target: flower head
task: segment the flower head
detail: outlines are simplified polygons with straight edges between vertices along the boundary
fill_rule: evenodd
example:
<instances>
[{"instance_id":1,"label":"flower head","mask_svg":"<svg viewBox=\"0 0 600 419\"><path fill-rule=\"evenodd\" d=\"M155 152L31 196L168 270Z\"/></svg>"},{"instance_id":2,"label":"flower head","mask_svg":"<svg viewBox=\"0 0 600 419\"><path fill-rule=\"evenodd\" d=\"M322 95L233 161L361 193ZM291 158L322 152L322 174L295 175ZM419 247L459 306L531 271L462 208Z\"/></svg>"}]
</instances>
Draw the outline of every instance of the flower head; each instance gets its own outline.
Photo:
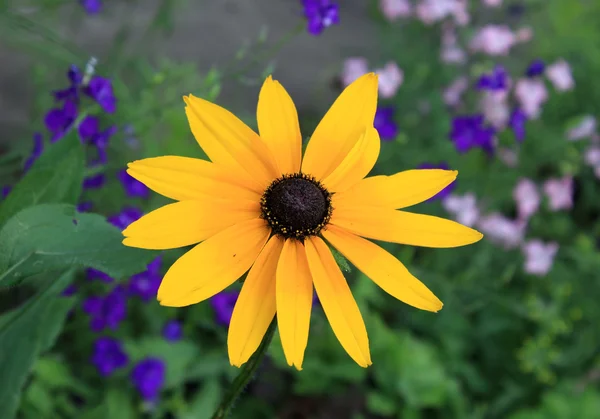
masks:
<instances>
[{"instance_id":1,"label":"flower head","mask_svg":"<svg viewBox=\"0 0 600 419\"><path fill-rule=\"evenodd\" d=\"M215 313L216 318L218 323L227 326L230 324L231 318L235 304L238 298L239 294L238 292L229 292L225 291L216 295L210 299L211 305Z\"/></svg>"},{"instance_id":2,"label":"flower head","mask_svg":"<svg viewBox=\"0 0 600 419\"><path fill-rule=\"evenodd\" d=\"M375 71L379 77L379 92L382 98L392 98L396 93L398 89L401 85L403 81L404 75L403 71L401 70L395 62L389 62L382 68Z\"/></svg>"},{"instance_id":3,"label":"flower head","mask_svg":"<svg viewBox=\"0 0 600 419\"><path fill-rule=\"evenodd\" d=\"M173 342L177 341L181 339L183 335L183 331L181 323L177 320L171 320L164 325L162 334L165 339L169 341Z\"/></svg>"},{"instance_id":4,"label":"flower head","mask_svg":"<svg viewBox=\"0 0 600 419\"><path fill-rule=\"evenodd\" d=\"M129 289L130 293L139 296L142 300L146 302L153 298L155 298L161 282L162 278L160 271L161 263L161 258L160 256L151 261L146 270L131 277L129 284Z\"/></svg>"},{"instance_id":5,"label":"flower head","mask_svg":"<svg viewBox=\"0 0 600 419\"><path fill-rule=\"evenodd\" d=\"M126 194L130 197L136 197L147 198L149 194L149 188L141 182L134 178L129 175L125 169L118 172L118 177L125 190Z\"/></svg>"},{"instance_id":6,"label":"flower head","mask_svg":"<svg viewBox=\"0 0 600 419\"><path fill-rule=\"evenodd\" d=\"M379 6L382 12L386 19L390 21L394 21L402 17L407 17L411 15L412 11L412 6L409 0L379 0Z\"/></svg>"},{"instance_id":7,"label":"flower head","mask_svg":"<svg viewBox=\"0 0 600 419\"><path fill-rule=\"evenodd\" d=\"M164 384L166 373L166 367L164 361L158 358L149 357L142 360L135 365L131 373L131 380L143 399L149 402L155 402L157 399Z\"/></svg>"},{"instance_id":8,"label":"flower head","mask_svg":"<svg viewBox=\"0 0 600 419\"><path fill-rule=\"evenodd\" d=\"M90 317L90 327L94 332L99 332L107 327L113 330L117 329L121 322L125 319L127 311L127 297L125 291L121 286L116 286L110 293L105 296L93 296L86 299L83 303L83 309Z\"/></svg>"},{"instance_id":9,"label":"flower head","mask_svg":"<svg viewBox=\"0 0 600 419\"><path fill-rule=\"evenodd\" d=\"M392 106L386 106L382 107L379 107L376 112L374 122L374 126L377 130L381 139L384 140L393 140L397 137L399 130L398 126L394 119L395 119L395 108Z\"/></svg>"},{"instance_id":10,"label":"flower head","mask_svg":"<svg viewBox=\"0 0 600 419\"><path fill-rule=\"evenodd\" d=\"M521 142L524 140L526 133L525 127L527 120L527 116L521 109L517 107L511 113L509 120L509 125L514 134L517 141Z\"/></svg>"},{"instance_id":11,"label":"flower head","mask_svg":"<svg viewBox=\"0 0 600 419\"><path fill-rule=\"evenodd\" d=\"M75 103L79 103L79 87L82 81L83 77L82 73L77 66L71 65L68 70L67 74L70 84L66 89L58 90L53 92L54 97L58 101L69 101Z\"/></svg>"},{"instance_id":12,"label":"flower head","mask_svg":"<svg viewBox=\"0 0 600 419\"><path fill-rule=\"evenodd\" d=\"M568 175L561 178L556 178L547 180L542 187L549 200L549 206L552 211L567 210L572 208L573 204L573 177Z\"/></svg>"},{"instance_id":13,"label":"flower head","mask_svg":"<svg viewBox=\"0 0 600 419\"><path fill-rule=\"evenodd\" d=\"M369 72L369 65L367 59L363 57L350 57L344 61L342 70L341 79L343 86L346 87L360 77Z\"/></svg>"},{"instance_id":14,"label":"flower head","mask_svg":"<svg viewBox=\"0 0 600 419\"><path fill-rule=\"evenodd\" d=\"M84 8L86 12L87 13L91 15L96 14L100 12L102 8L102 0L80 0L80 2Z\"/></svg>"},{"instance_id":15,"label":"flower head","mask_svg":"<svg viewBox=\"0 0 600 419\"><path fill-rule=\"evenodd\" d=\"M484 125L484 117L481 115L468 115L456 117L453 121L452 129L450 133L450 137L459 153L464 153L474 148L480 148L490 154L494 153L494 148L495 128Z\"/></svg>"},{"instance_id":16,"label":"flower head","mask_svg":"<svg viewBox=\"0 0 600 419\"><path fill-rule=\"evenodd\" d=\"M526 221L522 220L511 220L499 213L493 213L480 218L477 224L480 229L485 232L490 240L501 245L506 249L512 249L518 247L522 242L524 236L526 225Z\"/></svg>"},{"instance_id":17,"label":"flower head","mask_svg":"<svg viewBox=\"0 0 600 419\"><path fill-rule=\"evenodd\" d=\"M83 183L83 188L86 189L97 189L102 187L105 183L105 176L103 173L100 173L84 178Z\"/></svg>"},{"instance_id":18,"label":"flower head","mask_svg":"<svg viewBox=\"0 0 600 419\"><path fill-rule=\"evenodd\" d=\"M536 213L539 207L541 199L538 189L534 182L532 180L525 178L519 179L519 181L513 191L513 198L517 204L517 212L520 220L526 220Z\"/></svg>"},{"instance_id":19,"label":"flower head","mask_svg":"<svg viewBox=\"0 0 600 419\"><path fill-rule=\"evenodd\" d=\"M471 49L476 52L481 52L493 56L498 56L507 55L510 50L517 42L516 36L509 27L502 25L487 25L480 29L475 35L470 44Z\"/></svg>"},{"instance_id":20,"label":"flower head","mask_svg":"<svg viewBox=\"0 0 600 419\"><path fill-rule=\"evenodd\" d=\"M543 81L538 79L526 79L524 78L519 80L516 84L514 93L517 99L520 104L520 108L527 117L531 119L535 119L539 117L542 104L546 102L548 98L548 93L545 85Z\"/></svg>"},{"instance_id":21,"label":"flower head","mask_svg":"<svg viewBox=\"0 0 600 419\"><path fill-rule=\"evenodd\" d=\"M555 242L545 243L538 239L534 239L523 244L522 249L524 255L526 259L524 269L527 273L540 276L544 276L551 270L554 260L554 258L559 248L558 243Z\"/></svg>"},{"instance_id":22,"label":"flower head","mask_svg":"<svg viewBox=\"0 0 600 419\"><path fill-rule=\"evenodd\" d=\"M307 20L307 31L313 35L318 35L322 33L324 29L334 24L339 24L339 15L338 4L331 0L302 0L304 8L304 14Z\"/></svg>"},{"instance_id":23,"label":"flower head","mask_svg":"<svg viewBox=\"0 0 600 419\"><path fill-rule=\"evenodd\" d=\"M475 195L472 193L467 193L463 195L456 195L452 194L445 198L442 202L444 208L454 216L452 217L458 221L458 222L467 226L474 226L479 219L480 215L480 212Z\"/></svg>"},{"instance_id":24,"label":"flower head","mask_svg":"<svg viewBox=\"0 0 600 419\"><path fill-rule=\"evenodd\" d=\"M107 274L98 270L92 268L88 268L86 271L87 277L90 280L99 280L107 283L111 283L115 280Z\"/></svg>"},{"instance_id":25,"label":"flower head","mask_svg":"<svg viewBox=\"0 0 600 419\"><path fill-rule=\"evenodd\" d=\"M157 297L161 305L179 307L195 304L215 296L248 272L232 313L228 334L229 361L237 367L249 360L275 316L287 363L301 369L308 336L314 286L323 310L342 346L359 365L365 367L371 364L367 333L362 317L348 285L325 240L368 277L393 296L420 309L438 312L442 307L440 300L392 255L368 239L422 246L446 248L471 244L483 238L479 232L449 220L400 210L431 198L455 180L457 172L443 169L410 170L387 176L365 177L375 165L380 149L379 134L373 126L377 107L377 76L372 73L361 77L345 89L316 128L302 157L302 137L294 104L282 85L268 76L259 94L257 117L260 136L225 109L192 95L184 98L191 131L211 161L171 156L151 158L129 163L128 173L155 191L177 201L151 212L128 226L123 232L125 245L150 249L167 249L195 245L169 268L162 281Z\"/></svg>"},{"instance_id":26,"label":"flower head","mask_svg":"<svg viewBox=\"0 0 600 419\"><path fill-rule=\"evenodd\" d=\"M99 76L93 76L89 82L85 89L85 93L96 101L106 113L114 113L116 109L116 99L113 91L112 82L110 79Z\"/></svg>"},{"instance_id":27,"label":"flower head","mask_svg":"<svg viewBox=\"0 0 600 419\"><path fill-rule=\"evenodd\" d=\"M122 209L120 213L108 217L108 221L119 229L123 230L133 222L139 219L143 214L141 210L137 208L128 206Z\"/></svg>"},{"instance_id":28,"label":"flower head","mask_svg":"<svg viewBox=\"0 0 600 419\"><path fill-rule=\"evenodd\" d=\"M35 133L33 137L33 148L30 155L26 160L24 164L24 171L28 171L36 160L40 157L43 152L44 147L43 138L40 133Z\"/></svg>"},{"instance_id":29,"label":"flower head","mask_svg":"<svg viewBox=\"0 0 600 419\"><path fill-rule=\"evenodd\" d=\"M546 76L550 81L553 85L556 90L562 92L570 90L574 88L574 82L571 71L570 65L564 60L559 60L546 68Z\"/></svg>"},{"instance_id":30,"label":"flower head","mask_svg":"<svg viewBox=\"0 0 600 419\"><path fill-rule=\"evenodd\" d=\"M478 81L477 85L477 89L494 91L498 90L503 91L508 87L508 75L506 71L502 66L498 65L489 73L485 73L481 75Z\"/></svg>"},{"instance_id":31,"label":"flower head","mask_svg":"<svg viewBox=\"0 0 600 419\"><path fill-rule=\"evenodd\" d=\"M592 137L596 132L597 126L597 122L595 117L591 115L586 115L579 121L577 125L568 130L567 135L567 139L571 141L577 141L585 138Z\"/></svg>"},{"instance_id":32,"label":"flower head","mask_svg":"<svg viewBox=\"0 0 600 419\"><path fill-rule=\"evenodd\" d=\"M100 337L95 340L93 352L92 361L101 375L105 377L109 376L117 369L125 367L128 363L128 356L124 351L121 343L116 339L109 337Z\"/></svg>"},{"instance_id":33,"label":"flower head","mask_svg":"<svg viewBox=\"0 0 600 419\"><path fill-rule=\"evenodd\" d=\"M54 108L47 113L44 120L46 127L52 134L50 141L55 142L62 138L67 130L77 118L78 112L76 103L71 100L65 100L61 108Z\"/></svg>"},{"instance_id":34,"label":"flower head","mask_svg":"<svg viewBox=\"0 0 600 419\"><path fill-rule=\"evenodd\" d=\"M536 59L531 62L526 71L526 75L531 78L539 76L543 74L545 69L545 64L543 60L539 59Z\"/></svg>"}]
</instances>

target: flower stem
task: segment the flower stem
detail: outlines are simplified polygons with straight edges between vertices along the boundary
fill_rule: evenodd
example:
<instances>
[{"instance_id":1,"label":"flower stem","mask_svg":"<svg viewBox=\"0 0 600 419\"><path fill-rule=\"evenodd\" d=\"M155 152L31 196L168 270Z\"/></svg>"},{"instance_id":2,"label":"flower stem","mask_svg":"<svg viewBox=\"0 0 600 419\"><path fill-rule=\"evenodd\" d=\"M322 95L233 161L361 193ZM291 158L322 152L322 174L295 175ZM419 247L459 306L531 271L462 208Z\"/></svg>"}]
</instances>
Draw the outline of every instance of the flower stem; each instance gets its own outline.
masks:
<instances>
[{"instance_id":1,"label":"flower stem","mask_svg":"<svg viewBox=\"0 0 600 419\"><path fill-rule=\"evenodd\" d=\"M234 404L237 400L250 381L254 376L256 370L261 363L274 335L276 321L273 319L258 348L246 364L241 367L240 372L231 385L227 393L221 402L219 406L213 415L211 419L223 419L227 417L231 410Z\"/></svg>"}]
</instances>

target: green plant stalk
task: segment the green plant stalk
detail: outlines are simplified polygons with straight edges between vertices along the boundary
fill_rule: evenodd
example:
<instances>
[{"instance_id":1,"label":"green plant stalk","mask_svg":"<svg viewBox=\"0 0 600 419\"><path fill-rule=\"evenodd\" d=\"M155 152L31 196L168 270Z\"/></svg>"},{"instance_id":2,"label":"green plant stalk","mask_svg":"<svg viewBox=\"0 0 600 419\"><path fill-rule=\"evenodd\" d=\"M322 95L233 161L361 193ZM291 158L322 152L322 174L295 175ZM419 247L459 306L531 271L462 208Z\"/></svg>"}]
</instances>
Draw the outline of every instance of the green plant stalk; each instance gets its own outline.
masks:
<instances>
[{"instance_id":1,"label":"green plant stalk","mask_svg":"<svg viewBox=\"0 0 600 419\"><path fill-rule=\"evenodd\" d=\"M274 335L276 320L273 319L258 348L246 364L241 368L240 372L231 385L228 391L213 415L211 419L223 419L228 416L235 403L243 391L254 376L256 370L261 363Z\"/></svg>"}]
</instances>

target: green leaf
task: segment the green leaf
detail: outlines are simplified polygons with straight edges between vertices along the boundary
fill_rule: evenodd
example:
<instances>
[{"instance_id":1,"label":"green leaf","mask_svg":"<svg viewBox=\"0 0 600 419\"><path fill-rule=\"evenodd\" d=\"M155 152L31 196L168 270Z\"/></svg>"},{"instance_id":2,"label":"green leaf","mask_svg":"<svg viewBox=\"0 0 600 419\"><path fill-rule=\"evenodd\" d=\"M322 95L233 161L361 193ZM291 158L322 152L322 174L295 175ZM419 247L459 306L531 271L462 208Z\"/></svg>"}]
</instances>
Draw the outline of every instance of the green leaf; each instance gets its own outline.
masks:
<instances>
[{"instance_id":1,"label":"green leaf","mask_svg":"<svg viewBox=\"0 0 600 419\"><path fill-rule=\"evenodd\" d=\"M85 157L76 130L72 130L67 136L49 147L15 187L0 206L0 225L4 224L8 219L24 208L44 203L66 203L75 204L81 192L83 178Z\"/></svg>"},{"instance_id":2,"label":"green leaf","mask_svg":"<svg viewBox=\"0 0 600 419\"><path fill-rule=\"evenodd\" d=\"M127 247L121 244L122 236L119 230L98 214L76 213L74 206L61 204L42 204L22 211L9 220L0 231L0 273L0 285L9 286L26 277L36 273L62 269L73 266L91 267L102 271L115 278L123 278L144 270L149 261L156 253Z\"/></svg>"},{"instance_id":3,"label":"green leaf","mask_svg":"<svg viewBox=\"0 0 600 419\"><path fill-rule=\"evenodd\" d=\"M367 409L372 413L383 416L392 416L397 410L396 405L393 398L382 393L377 391L371 391L367 393L367 397L366 401Z\"/></svg>"},{"instance_id":4,"label":"green leaf","mask_svg":"<svg viewBox=\"0 0 600 419\"><path fill-rule=\"evenodd\" d=\"M14 418L20 399L20 393L28 374L40 353L52 345L60 330L73 301L66 298L57 299L58 294L73 280L73 271L68 271L55 280L49 281L47 287L41 291L23 306L0 317L0 375L2 379L0 383L0 418L9 419Z\"/></svg>"},{"instance_id":5,"label":"green leaf","mask_svg":"<svg viewBox=\"0 0 600 419\"><path fill-rule=\"evenodd\" d=\"M185 413L181 415L181 419L210 419L212 414L218 406L222 393L220 384L218 379L214 378L206 382L196 397L189 405L189 409Z\"/></svg>"}]
</instances>

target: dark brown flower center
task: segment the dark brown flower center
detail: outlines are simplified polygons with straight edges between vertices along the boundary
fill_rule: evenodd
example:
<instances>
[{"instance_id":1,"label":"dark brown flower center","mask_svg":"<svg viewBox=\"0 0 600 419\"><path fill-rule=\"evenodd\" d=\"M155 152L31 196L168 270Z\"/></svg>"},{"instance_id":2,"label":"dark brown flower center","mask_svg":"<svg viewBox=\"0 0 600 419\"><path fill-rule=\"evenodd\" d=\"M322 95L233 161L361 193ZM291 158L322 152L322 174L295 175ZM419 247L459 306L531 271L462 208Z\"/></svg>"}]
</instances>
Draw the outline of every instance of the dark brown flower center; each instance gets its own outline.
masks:
<instances>
[{"instance_id":1,"label":"dark brown flower center","mask_svg":"<svg viewBox=\"0 0 600 419\"><path fill-rule=\"evenodd\" d=\"M282 176L271 183L264 193L261 202L262 218L266 220L274 233L286 238L293 238L302 241L308 236L315 235L328 223L332 212L331 201L331 194L316 179L301 173Z\"/></svg>"}]
</instances>

